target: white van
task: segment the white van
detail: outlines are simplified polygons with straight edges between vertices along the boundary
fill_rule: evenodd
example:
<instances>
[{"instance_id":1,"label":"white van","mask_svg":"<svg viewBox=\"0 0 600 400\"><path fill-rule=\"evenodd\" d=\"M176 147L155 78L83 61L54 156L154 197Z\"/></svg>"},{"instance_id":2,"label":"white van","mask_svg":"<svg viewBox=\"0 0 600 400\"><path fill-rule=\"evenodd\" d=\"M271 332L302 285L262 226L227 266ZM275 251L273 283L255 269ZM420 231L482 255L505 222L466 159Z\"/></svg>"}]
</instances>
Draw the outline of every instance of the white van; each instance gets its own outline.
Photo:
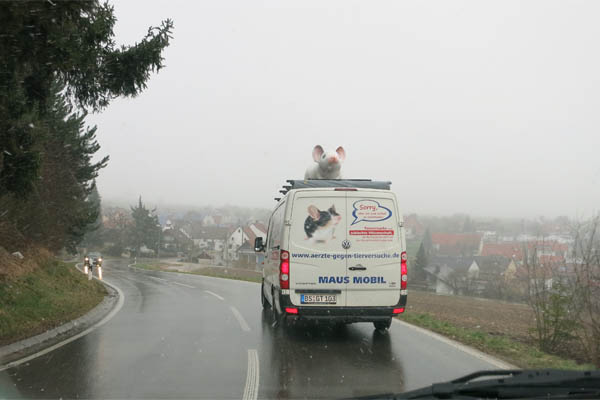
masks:
<instances>
[{"instance_id":1,"label":"white van","mask_svg":"<svg viewBox=\"0 0 600 400\"><path fill-rule=\"evenodd\" d=\"M373 322L377 329L389 329L393 315L404 312L407 298L407 258L403 220L398 208L396 197L389 189L391 183L366 180L290 180L270 218L266 242L257 237L255 251L265 253L261 299L264 308L272 308L277 320L318 319L345 323L360 322Z\"/></svg>"}]
</instances>

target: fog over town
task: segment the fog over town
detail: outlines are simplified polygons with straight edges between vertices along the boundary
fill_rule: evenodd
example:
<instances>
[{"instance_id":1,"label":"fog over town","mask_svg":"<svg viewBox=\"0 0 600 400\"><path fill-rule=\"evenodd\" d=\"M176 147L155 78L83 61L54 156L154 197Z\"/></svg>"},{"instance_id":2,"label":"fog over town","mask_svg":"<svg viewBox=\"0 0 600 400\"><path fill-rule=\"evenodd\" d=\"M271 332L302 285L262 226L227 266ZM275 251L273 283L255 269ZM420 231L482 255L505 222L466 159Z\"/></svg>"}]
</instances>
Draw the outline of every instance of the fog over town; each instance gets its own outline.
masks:
<instances>
[{"instance_id":1,"label":"fog over town","mask_svg":"<svg viewBox=\"0 0 600 400\"><path fill-rule=\"evenodd\" d=\"M296 3L198 2L145 2L143 15L137 2L116 1L115 9L118 20L115 31L118 40L129 44L144 34L148 24L167 16L177 21L173 42L164 52L166 68L149 81L147 90L135 98L116 98L103 113L89 116L87 124L98 124L99 155L110 154L111 160L98 179L99 191L105 201L132 205L140 194L151 205L179 205L194 207L231 205L272 208L277 191L287 178L300 178L312 163L311 150L318 143L331 150L342 144L348 155L342 170L344 177L390 180L405 213L507 217L566 216L577 218L591 216L600 204L600 164L596 153L600 145L598 110L600 102L597 74L600 60L593 50L600 28L595 19L600 4L576 2L566 9L557 2L544 2L544 13L539 13L539 3L510 1L487 4L472 2L381 3L333 2L326 9L317 2Z\"/></svg>"}]
</instances>

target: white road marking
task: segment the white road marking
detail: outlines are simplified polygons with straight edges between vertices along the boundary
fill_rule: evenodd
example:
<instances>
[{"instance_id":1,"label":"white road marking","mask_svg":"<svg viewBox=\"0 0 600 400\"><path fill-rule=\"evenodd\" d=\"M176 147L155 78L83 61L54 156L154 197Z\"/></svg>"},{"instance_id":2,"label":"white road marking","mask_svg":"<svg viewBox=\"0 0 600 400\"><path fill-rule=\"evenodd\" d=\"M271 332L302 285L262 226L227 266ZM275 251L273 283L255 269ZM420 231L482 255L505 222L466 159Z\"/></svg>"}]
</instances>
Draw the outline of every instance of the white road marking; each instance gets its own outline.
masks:
<instances>
[{"instance_id":1,"label":"white road marking","mask_svg":"<svg viewBox=\"0 0 600 400\"><path fill-rule=\"evenodd\" d=\"M185 287L193 289L195 289L195 286L188 285L186 284L173 281L171 283Z\"/></svg>"},{"instance_id":2,"label":"white road marking","mask_svg":"<svg viewBox=\"0 0 600 400\"><path fill-rule=\"evenodd\" d=\"M221 296L211 291L207 290L204 291L209 294L210 294L219 299L223 301L224 301L224 298Z\"/></svg>"},{"instance_id":3,"label":"white road marking","mask_svg":"<svg viewBox=\"0 0 600 400\"><path fill-rule=\"evenodd\" d=\"M471 347L462 344L431 331L408 323L393 317L394 321L406 327L414 330L422 334L427 335L444 343L460 350L474 357L493 365L498 368L503 369L519 369L517 367L479 351Z\"/></svg>"},{"instance_id":4,"label":"white road marking","mask_svg":"<svg viewBox=\"0 0 600 400\"><path fill-rule=\"evenodd\" d=\"M242 330L247 332L251 330L249 326L239 311L234 306L230 306L230 308L232 312L238 321L242 329Z\"/></svg>"},{"instance_id":5,"label":"white road marking","mask_svg":"<svg viewBox=\"0 0 600 400\"><path fill-rule=\"evenodd\" d=\"M168 283L169 283L169 281L165 279L160 278L152 276L148 276L149 278L161 281Z\"/></svg>"},{"instance_id":6,"label":"white road marking","mask_svg":"<svg viewBox=\"0 0 600 400\"><path fill-rule=\"evenodd\" d=\"M257 350L253 349L248 349L248 360L247 375L246 382L242 398L244 400L256 400L258 397L258 391L260 380L260 371L258 354Z\"/></svg>"},{"instance_id":7,"label":"white road marking","mask_svg":"<svg viewBox=\"0 0 600 400\"><path fill-rule=\"evenodd\" d=\"M46 354L52 351L78 339L88 334L106 323L118 313L123 306L124 302L124 295L120 288L113 284L106 281L102 281L106 284L110 286L117 291L119 296L117 304L114 309L100 321L91 327L78 334L47 348L29 356L12 362L2 366L0 366L0 372L19 365Z\"/></svg>"}]
</instances>

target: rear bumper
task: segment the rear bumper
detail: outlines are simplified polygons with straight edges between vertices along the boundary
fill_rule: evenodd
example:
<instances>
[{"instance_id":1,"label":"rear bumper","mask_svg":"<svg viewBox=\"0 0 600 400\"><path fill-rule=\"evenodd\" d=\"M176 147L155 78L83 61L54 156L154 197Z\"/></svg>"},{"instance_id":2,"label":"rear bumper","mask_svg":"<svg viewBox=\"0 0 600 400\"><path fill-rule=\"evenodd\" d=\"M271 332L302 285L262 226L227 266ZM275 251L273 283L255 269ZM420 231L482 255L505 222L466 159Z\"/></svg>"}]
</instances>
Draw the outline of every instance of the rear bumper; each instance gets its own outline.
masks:
<instances>
[{"instance_id":1,"label":"rear bumper","mask_svg":"<svg viewBox=\"0 0 600 400\"><path fill-rule=\"evenodd\" d=\"M393 310L399 308L405 308L407 300L407 295L401 295L399 303L393 306L385 307L325 307L303 306L292 305L288 295L280 295L280 301L281 309L287 320L317 320L350 323L357 322L368 322L385 321L394 316ZM285 307L291 307L298 310L298 314L292 314L285 312Z\"/></svg>"}]
</instances>

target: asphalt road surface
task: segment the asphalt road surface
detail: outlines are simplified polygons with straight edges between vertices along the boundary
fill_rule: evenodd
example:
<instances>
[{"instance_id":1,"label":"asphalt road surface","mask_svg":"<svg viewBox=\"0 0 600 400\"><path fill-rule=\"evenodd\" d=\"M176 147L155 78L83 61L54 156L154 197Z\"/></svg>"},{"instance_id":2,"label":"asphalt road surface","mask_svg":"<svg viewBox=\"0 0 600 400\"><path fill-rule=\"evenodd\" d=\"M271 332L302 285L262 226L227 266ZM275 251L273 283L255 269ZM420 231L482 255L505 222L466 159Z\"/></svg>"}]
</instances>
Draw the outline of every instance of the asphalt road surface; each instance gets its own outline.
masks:
<instances>
[{"instance_id":1,"label":"asphalt road surface","mask_svg":"<svg viewBox=\"0 0 600 400\"><path fill-rule=\"evenodd\" d=\"M88 334L51 352L0 373L0 398L237 398L335 398L405 391L457 377L480 369L498 369L497 365L402 323L394 323L388 333L379 333L368 323L336 327L305 325L284 329L272 325L270 314L263 312L260 303L260 285L253 283L181 274L138 270L128 267L126 262L106 260L103 270L105 280L119 287L124 295L124 306L110 321Z\"/></svg>"}]
</instances>

